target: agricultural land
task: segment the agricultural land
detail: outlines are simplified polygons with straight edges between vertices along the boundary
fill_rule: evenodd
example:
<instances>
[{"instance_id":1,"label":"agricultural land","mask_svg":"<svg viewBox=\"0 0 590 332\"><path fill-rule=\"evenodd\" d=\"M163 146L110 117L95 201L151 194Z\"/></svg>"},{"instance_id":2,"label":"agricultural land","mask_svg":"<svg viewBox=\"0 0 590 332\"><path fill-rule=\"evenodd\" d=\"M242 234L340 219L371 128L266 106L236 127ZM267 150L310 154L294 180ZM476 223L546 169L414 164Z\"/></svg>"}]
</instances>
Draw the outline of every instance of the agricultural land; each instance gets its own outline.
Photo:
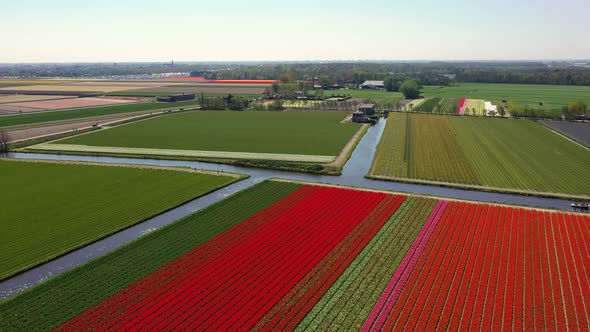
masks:
<instances>
[{"instance_id":1,"label":"agricultural land","mask_svg":"<svg viewBox=\"0 0 590 332\"><path fill-rule=\"evenodd\" d=\"M195 111L169 115L128 124L30 148L40 150L90 152L124 154L195 157L196 158L250 159L329 163L339 155L347 143L360 128L360 124L342 123L347 114L343 112L267 112L247 111L243 112L221 111Z\"/></svg>"},{"instance_id":2,"label":"agricultural land","mask_svg":"<svg viewBox=\"0 0 590 332\"><path fill-rule=\"evenodd\" d=\"M0 172L2 176L2 208L0 212L0 223L3 230L0 234L0 280L55 257L172 208L197 197L239 180L240 176L218 176L185 171L181 169L174 170L142 167L116 167L85 165L65 163L18 161L1 159Z\"/></svg>"},{"instance_id":3,"label":"agricultural land","mask_svg":"<svg viewBox=\"0 0 590 332\"><path fill-rule=\"evenodd\" d=\"M480 99L491 101L496 105L502 105L503 100L511 101L523 106L527 105L536 107L540 107L540 103L543 103L542 109L553 110L559 110L564 106L579 99L588 99L590 95L590 86L567 86L545 85L509 84L473 83L461 83L453 86L424 86L423 91L423 95L427 97L436 97L457 98Z\"/></svg>"},{"instance_id":4,"label":"agricultural land","mask_svg":"<svg viewBox=\"0 0 590 332\"><path fill-rule=\"evenodd\" d=\"M543 125L544 124L552 129L557 131L585 145L590 147L590 123L573 122L557 121L543 121Z\"/></svg>"},{"instance_id":5,"label":"agricultural land","mask_svg":"<svg viewBox=\"0 0 590 332\"><path fill-rule=\"evenodd\" d=\"M421 182L464 187L475 187L486 190L511 191L532 194L563 195L567 196L590 197L590 182L584 180L590 178L590 154L588 150L550 131L539 123L527 120L495 119L419 114L394 113L390 116L376 154L369 177Z\"/></svg>"},{"instance_id":6,"label":"agricultural land","mask_svg":"<svg viewBox=\"0 0 590 332\"><path fill-rule=\"evenodd\" d=\"M271 330L302 331L315 330L376 331L398 329L425 330L488 330L498 328L529 330L586 330L590 328L588 302L588 248L590 215L584 215L362 190L275 181L265 181L147 235L123 247L53 279L0 304L0 330L58 330L112 329Z\"/></svg>"},{"instance_id":7,"label":"agricultural land","mask_svg":"<svg viewBox=\"0 0 590 332\"><path fill-rule=\"evenodd\" d=\"M138 103L123 105L96 107L42 113L5 116L0 117L0 127L30 126L48 122L69 120L128 113L152 111L156 111L166 109L188 107L197 105L197 101L183 101L185 102L167 103Z\"/></svg>"}]
</instances>

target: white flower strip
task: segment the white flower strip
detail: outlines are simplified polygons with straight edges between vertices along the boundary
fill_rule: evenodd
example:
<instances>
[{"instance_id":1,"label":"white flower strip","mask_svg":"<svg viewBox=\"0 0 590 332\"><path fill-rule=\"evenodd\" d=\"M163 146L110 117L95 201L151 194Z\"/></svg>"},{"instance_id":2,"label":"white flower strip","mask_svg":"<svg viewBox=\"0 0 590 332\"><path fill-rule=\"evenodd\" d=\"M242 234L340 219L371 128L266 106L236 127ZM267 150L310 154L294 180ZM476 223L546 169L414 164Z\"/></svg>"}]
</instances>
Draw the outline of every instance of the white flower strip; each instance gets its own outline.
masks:
<instances>
[{"instance_id":1,"label":"white flower strip","mask_svg":"<svg viewBox=\"0 0 590 332\"><path fill-rule=\"evenodd\" d=\"M58 151L73 152L105 153L118 154L152 155L163 156L175 156L205 158L235 159L254 160L269 160L318 163L331 163L337 156L302 155L286 154L259 153L241 152L208 151L192 150L159 149L145 148L111 147L97 146L62 144L54 144L48 143L46 144L40 144L27 148L31 150Z\"/></svg>"}]
</instances>

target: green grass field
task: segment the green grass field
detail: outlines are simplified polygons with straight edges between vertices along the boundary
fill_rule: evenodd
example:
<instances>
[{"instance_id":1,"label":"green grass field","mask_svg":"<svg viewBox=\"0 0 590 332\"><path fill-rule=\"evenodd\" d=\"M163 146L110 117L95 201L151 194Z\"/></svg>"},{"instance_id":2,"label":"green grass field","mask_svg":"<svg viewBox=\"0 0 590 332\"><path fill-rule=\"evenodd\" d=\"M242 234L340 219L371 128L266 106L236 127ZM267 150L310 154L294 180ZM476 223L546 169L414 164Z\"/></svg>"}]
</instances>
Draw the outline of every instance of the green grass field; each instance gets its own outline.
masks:
<instances>
[{"instance_id":1,"label":"green grass field","mask_svg":"<svg viewBox=\"0 0 590 332\"><path fill-rule=\"evenodd\" d=\"M0 117L0 127L35 124L52 121L56 121L76 119L99 116L146 111L155 111L161 109L198 105L198 101L183 101L185 102L167 103L145 103L99 107L50 112L27 114L12 116L4 116Z\"/></svg>"},{"instance_id":2,"label":"green grass field","mask_svg":"<svg viewBox=\"0 0 590 332\"><path fill-rule=\"evenodd\" d=\"M163 228L148 234L115 251L105 255L75 269L58 276L7 301L0 303L0 331L27 331L50 330L121 290L168 263L227 230L258 211L281 199L299 187L295 184L266 181L247 189Z\"/></svg>"},{"instance_id":3,"label":"green grass field","mask_svg":"<svg viewBox=\"0 0 590 332\"><path fill-rule=\"evenodd\" d=\"M192 150L307 155L337 156L359 127L359 124L340 123L346 116L346 112L299 112L229 111L196 111L164 116L58 141L59 144L136 148Z\"/></svg>"},{"instance_id":4,"label":"green grass field","mask_svg":"<svg viewBox=\"0 0 590 332\"><path fill-rule=\"evenodd\" d=\"M456 86L445 87L437 86L424 86L423 91L423 95L427 97L438 97L461 98L482 99L494 102L495 104L500 105L502 100L506 100L515 102L521 105L530 105L536 107L540 107L538 103L543 102L543 108L550 110L559 110L561 107L579 99L583 99L590 101L590 86L566 86L544 85L508 84L465 83L461 83Z\"/></svg>"},{"instance_id":5,"label":"green grass field","mask_svg":"<svg viewBox=\"0 0 590 332\"><path fill-rule=\"evenodd\" d=\"M187 172L156 169L81 165L0 160L0 173L2 177L2 207L0 211L0 280L119 230L132 225L211 191L236 181L237 177L207 175Z\"/></svg>"},{"instance_id":6,"label":"green grass field","mask_svg":"<svg viewBox=\"0 0 590 332\"><path fill-rule=\"evenodd\" d=\"M538 123L526 120L477 118L416 114L397 114L391 114L374 160L371 175L395 178L414 179L453 184L489 187L495 189L562 194L573 196L590 196L590 182L585 179L590 178L590 152L583 148L553 133Z\"/></svg>"},{"instance_id":7,"label":"green grass field","mask_svg":"<svg viewBox=\"0 0 590 332\"><path fill-rule=\"evenodd\" d=\"M382 90L358 89L360 90L345 89L343 90L328 90L324 91L324 97L337 96L349 96L353 98L380 99L384 99L397 98L402 99L403 95L398 92L390 92Z\"/></svg>"}]
</instances>

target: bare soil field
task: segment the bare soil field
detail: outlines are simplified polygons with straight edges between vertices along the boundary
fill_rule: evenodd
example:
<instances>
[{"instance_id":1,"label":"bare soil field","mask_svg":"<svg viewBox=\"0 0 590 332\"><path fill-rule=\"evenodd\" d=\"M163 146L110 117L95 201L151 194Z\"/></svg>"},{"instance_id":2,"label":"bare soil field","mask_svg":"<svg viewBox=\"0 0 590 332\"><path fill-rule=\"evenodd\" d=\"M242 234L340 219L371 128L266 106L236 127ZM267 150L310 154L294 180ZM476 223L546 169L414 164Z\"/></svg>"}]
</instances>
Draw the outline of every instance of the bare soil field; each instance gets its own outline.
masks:
<instances>
[{"instance_id":1,"label":"bare soil field","mask_svg":"<svg viewBox=\"0 0 590 332\"><path fill-rule=\"evenodd\" d=\"M74 98L72 97L59 96L37 95L19 95L12 94L8 95L0 95L0 104L7 103L14 103L34 101L36 101L57 99Z\"/></svg>"},{"instance_id":2,"label":"bare soil field","mask_svg":"<svg viewBox=\"0 0 590 332\"><path fill-rule=\"evenodd\" d=\"M27 107L17 106L10 104L0 104L0 115L4 115L22 113L29 113L43 111L43 110L35 108L31 108Z\"/></svg>"},{"instance_id":3,"label":"bare soil field","mask_svg":"<svg viewBox=\"0 0 590 332\"><path fill-rule=\"evenodd\" d=\"M77 83L70 85L81 86L112 86L119 87L117 86L132 87L156 87L165 85L169 86L182 85L187 85L191 83L185 83L163 82L141 81L85 81Z\"/></svg>"},{"instance_id":4,"label":"bare soil field","mask_svg":"<svg viewBox=\"0 0 590 332\"><path fill-rule=\"evenodd\" d=\"M129 92L152 93L195 93L218 94L263 94L265 87L234 87L230 86L224 87L215 87L197 86L187 87L179 86L173 87L168 86L164 87L158 87L139 89L120 91L123 92Z\"/></svg>"},{"instance_id":5,"label":"bare soil field","mask_svg":"<svg viewBox=\"0 0 590 332\"><path fill-rule=\"evenodd\" d=\"M92 121L87 121L82 122L62 124L40 127L29 128L11 131L8 131L9 141L12 142L24 140L56 134L64 132L78 130L93 126L93 125L98 123L96 120Z\"/></svg>"},{"instance_id":6,"label":"bare soil field","mask_svg":"<svg viewBox=\"0 0 590 332\"><path fill-rule=\"evenodd\" d=\"M15 106L35 108L51 110L87 107L112 105L129 103L134 101L128 100L119 99L99 98L73 98L71 99L65 99L49 100L29 102L18 103L10 104Z\"/></svg>"},{"instance_id":7,"label":"bare soil field","mask_svg":"<svg viewBox=\"0 0 590 332\"><path fill-rule=\"evenodd\" d=\"M26 140L39 137L48 136L70 131L86 129L95 125L101 126L116 121L121 121L144 116L150 112L142 112L130 114L126 113L107 116L90 118L84 118L77 121L73 120L56 122L43 126L31 127L20 129L6 131L9 137L9 141L12 142Z\"/></svg>"},{"instance_id":8,"label":"bare soil field","mask_svg":"<svg viewBox=\"0 0 590 332\"><path fill-rule=\"evenodd\" d=\"M543 121L544 124L549 127L554 129L587 145L590 145L590 123L586 123L558 121Z\"/></svg>"},{"instance_id":9,"label":"bare soil field","mask_svg":"<svg viewBox=\"0 0 590 332\"><path fill-rule=\"evenodd\" d=\"M19 86L3 88L0 88L0 93L3 93L3 91L25 91L32 92L39 91L46 92L44 91L65 92L110 92L134 89L138 86L130 85L112 85L106 81L104 85L93 85L89 86L73 84L40 85L30 86Z\"/></svg>"}]
</instances>

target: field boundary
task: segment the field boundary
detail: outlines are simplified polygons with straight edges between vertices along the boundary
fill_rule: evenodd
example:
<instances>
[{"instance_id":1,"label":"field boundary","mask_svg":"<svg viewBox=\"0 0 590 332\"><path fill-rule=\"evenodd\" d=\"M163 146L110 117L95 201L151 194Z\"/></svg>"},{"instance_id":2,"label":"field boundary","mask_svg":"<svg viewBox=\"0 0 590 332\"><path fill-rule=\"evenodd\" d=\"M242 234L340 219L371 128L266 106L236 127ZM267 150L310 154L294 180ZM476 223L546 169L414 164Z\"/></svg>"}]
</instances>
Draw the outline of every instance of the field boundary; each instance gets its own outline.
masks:
<instances>
[{"instance_id":1,"label":"field boundary","mask_svg":"<svg viewBox=\"0 0 590 332\"><path fill-rule=\"evenodd\" d=\"M542 121L539 121L540 124L547 129L558 135L587 150L590 151L590 146L587 144L573 137L550 126Z\"/></svg>"},{"instance_id":2,"label":"field boundary","mask_svg":"<svg viewBox=\"0 0 590 332\"><path fill-rule=\"evenodd\" d=\"M201 105L188 105L190 106L163 108L159 109L135 111L124 112L102 115L67 119L51 121L37 122L7 126L0 126L3 130L8 131L32 128L63 124L71 124L81 122L115 119L117 115L121 118L130 115L130 117L148 114L165 113L182 111L197 110L201 109ZM48 112L42 112L18 115L17 116L27 116L39 114L43 114L56 113L66 111L72 111L72 109L66 109L64 110L56 110ZM136 105L142 103L131 103L130 105ZM16 115L9 115L6 117L12 116ZM103 106L102 108L107 106Z\"/></svg>"},{"instance_id":3,"label":"field boundary","mask_svg":"<svg viewBox=\"0 0 590 332\"><path fill-rule=\"evenodd\" d=\"M208 151L200 150L186 150L164 149L136 148L107 147L97 146L45 143L27 147L28 150L56 151L79 152L102 153L129 154L151 156L149 155L190 157L203 158L238 159L251 160L271 160L300 162L323 163L329 163L334 161L336 157L332 156L301 155L241 152Z\"/></svg>"},{"instance_id":4,"label":"field boundary","mask_svg":"<svg viewBox=\"0 0 590 332\"><path fill-rule=\"evenodd\" d=\"M360 187L327 183L316 182L312 182L301 180L278 178L270 178L268 181L284 182L304 185L319 186L342 188L379 193L393 194L402 195L410 197L429 199L442 200L452 202L458 202L476 204L484 204L492 206L509 207L516 207L531 210L566 213L583 216L588 216L588 213L575 211L545 208L523 205L521 205L483 201L471 200L425 194L421 194L412 192L408 192Z\"/></svg>"},{"instance_id":5,"label":"field boundary","mask_svg":"<svg viewBox=\"0 0 590 332\"><path fill-rule=\"evenodd\" d=\"M48 143L61 140L65 138L70 138L80 136L95 131L99 131L130 123L141 121L170 114L170 112L159 112L155 113L144 113L128 117L104 118L108 122L98 123L97 121L96 125L86 125L81 127L48 134L29 137L15 140L7 142L11 144L25 144L22 146L27 146L25 142L41 139L46 143ZM67 125L70 123L64 123L62 124L54 124L43 126L32 127L20 129L15 129L7 131L9 135L12 132L23 130L30 130L44 128L49 128L61 125ZM81 121L71 123L73 125L86 123L93 120ZM185 111L177 111L173 113L184 112Z\"/></svg>"},{"instance_id":6,"label":"field boundary","mask_svg":"<svg viewBox=\"0 0 590 332\"><path fill-rule=\"evenodd\" d=\"M326 166L342 168L351 156L356 147L359 143L362 138L368 130L370 126L369 124L363 124L355 133L347 143L341 151L339 155L330 163Z\"/></svg>"},{"instance_id":7,"label":"field boundary","mask_svg":"<svg viewBox=\"0 0 590 332\"><path fill-rule=\"evenodd\" d=\"M578 195L559 193L543 192L523 190L474 185L469 185L457 183L408 178L377 175L372 174L372 171L368 174L364 176L370 179L397 182L416 184L424 184L445 187L462 189L475 190L487 192L508 193L529 196L533 196L566 199L580 199L585 200L590 199L590 196Z\"/></svg>"},{"instance_id":8,"label":"field boundary","mask_svg":"<svg viewBox=\"0 0 590 332\"><path fill-rule=\"evenodd\" d=\"M70 165L91 166L116 167L124 168L145 169L164 170L208 175L221 176L225 176L244 179L249 177L249 175L240 173L208 170L186 167L164 166L139 164L119 163L109 163L78 161L61 160L41 159L43 158L37 159L1 158L0 161L15 162L43 163L54 164L63 164Z\"/></svg>"}]
</instances>

